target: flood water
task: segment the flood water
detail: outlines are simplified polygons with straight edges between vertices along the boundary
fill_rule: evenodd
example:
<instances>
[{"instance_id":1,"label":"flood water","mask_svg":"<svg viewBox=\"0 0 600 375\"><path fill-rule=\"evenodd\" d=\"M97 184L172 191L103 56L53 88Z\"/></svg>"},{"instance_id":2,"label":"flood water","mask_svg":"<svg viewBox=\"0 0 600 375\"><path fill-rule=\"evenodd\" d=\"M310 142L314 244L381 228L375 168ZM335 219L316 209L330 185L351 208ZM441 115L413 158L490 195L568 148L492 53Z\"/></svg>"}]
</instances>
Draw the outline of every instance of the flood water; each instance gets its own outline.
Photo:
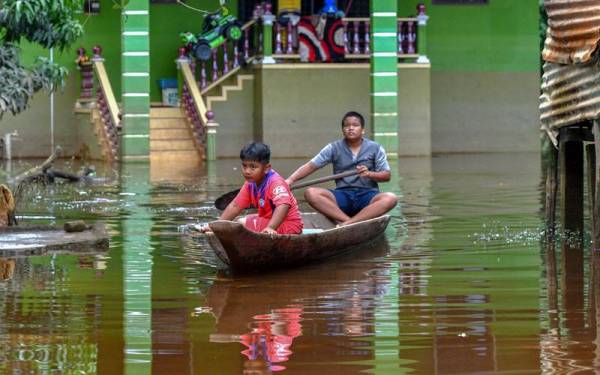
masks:
<instances>
[{"instance_id":1,"label":"flood water","mask_svg":"<svg viewBox=\"0 0 600 375\"><path fill-rule=\"evenodd\" d=\"M98 175L107 179L94 184L68 184L30 188L18 205L21 224L61 223L75 219L106 222L110 233L110 248L107 252L0 257L0 373L5 374L153 374L357 374L469 374L588 374L600 371L600 342L597 321L600 309L597 274L591 271L600 261L590 258L588 245L563 250L559 242L554 248L544 245L540 161L539 154L490 154L401 159L393 162L394 178L381 189L399 194L401 205L395 209L384 240L353 253L303 268L244 276L228 275L201 236L190 236L178 230L183 224L214 219L219 215L212 203L220 194L239 187L240 179L237 160L221 160L208 167L172 164L159 171L141 163L124 165L120 176L108 166L96 164ZM272 160L275 169L285 176L303 160ZM27 168L27 163L11 163L12 176ZM63 162L60 166L72 171L79 165Z\"/></svg>"}]
</instances>

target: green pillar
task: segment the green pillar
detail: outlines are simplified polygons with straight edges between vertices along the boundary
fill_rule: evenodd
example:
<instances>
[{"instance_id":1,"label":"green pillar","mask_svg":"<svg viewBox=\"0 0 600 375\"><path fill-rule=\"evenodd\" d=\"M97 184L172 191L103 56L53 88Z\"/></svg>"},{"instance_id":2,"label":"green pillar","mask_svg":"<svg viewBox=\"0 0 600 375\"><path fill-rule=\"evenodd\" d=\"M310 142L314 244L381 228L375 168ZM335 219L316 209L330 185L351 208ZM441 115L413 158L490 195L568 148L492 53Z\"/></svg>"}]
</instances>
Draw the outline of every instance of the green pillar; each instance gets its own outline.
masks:
<instances>
[{"instance_id":1,"label":"green pillar","mask_svg":"<svg viewBox=\"0 0 600 375\"><path fill-rule=\"evenodd\" d=\"M371 58L370 62L371 82L371 108L374 139L384 147L389 157L394 159L398 154L398 82L397 53L398 49L397 32L397 0L370 0L371 16Z\"/></svg>"},{"instance_id":2,"label":"green pillar","mask_svg":"<svg viewBox=\"0 0 600 375\"><path fill-rule=\"evenodd\" d=\"M399 314L390 314L387 308L375 308L374 315L375 324L374 331L374 367L372 373L377 374L385 374L402 373L399 369L401 363L400 356L400 345L399 341L400 333L400 323ZM385 271L381 270L377 280L383 279L383 272L385 272L386 279L384 282L390 287L382 298L382 306L396 307L400 311L399 303L400 295L398 288L400 281L398 263L393 263Z\"/></svg>"},{"instance_id":3,"label":"green pillar","mask_svg":"<svg viewBox=\"0 0 600 375\"><path fill-rule=\"evenodd\" d=\"M123 160L147 159L149 155L150 90L149 77L150 68L149 49L149 0L130 0L124 7L122 13L122 97L122 147L121 151Z\"/></svg>"},{"instance_id":4,"label":"green pillar","mask_svg":"<svg viewBox=\"0 0 600 375\"><path fill-rule=\"evenodd\" d=\"M150 239L152 223L150 210L147 208L149 203L150 178L149 163L122 163L121 184L127 215L123 222L123 265L124 275L123 292L124 300L125 374L152 374L152 287L153 247Z\"/></svg>"},{"instance_id":5,"label":"green pillar","mask_svg":"<svg viewBox=\"0 0 600 375\"><path fill-rule=\"evenodd\" d=\"M276 18L271 12L271 4L267 3L265 6L265 11L262 16L263 24L263 55L262 64L273 64L276 62L272 56L272 44L273 36L272 32L274 23Z\"/></svg>"},{"instance_id":6,"label":"green pillar","mask_svg":"<svg viewBox=\"0 0 600 375\"><path fill-rule=\"evenodd\" d=\"M425 13L425 5L421 3L417 7L417 20L418 24L417 43L417 52L419 55L416 62L426 64L431 63L427 56L427 40L426 29L427 22L429 17Z\"/></svg>"}]
</instances>

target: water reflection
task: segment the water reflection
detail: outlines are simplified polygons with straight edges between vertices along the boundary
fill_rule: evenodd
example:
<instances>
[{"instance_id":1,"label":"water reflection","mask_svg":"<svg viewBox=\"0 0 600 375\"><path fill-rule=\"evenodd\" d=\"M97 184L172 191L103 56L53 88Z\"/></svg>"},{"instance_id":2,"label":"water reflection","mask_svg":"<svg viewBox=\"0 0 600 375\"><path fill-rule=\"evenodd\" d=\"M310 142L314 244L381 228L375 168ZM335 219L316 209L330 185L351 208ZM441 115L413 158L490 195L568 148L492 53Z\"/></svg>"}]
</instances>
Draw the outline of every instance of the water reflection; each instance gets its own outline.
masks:
<instances>
[{"instance_id":1,"label":"water reflection","mask_svg":"<svg viewBox=\"0 0 600 375\"><path fill-rule=\"evenodd\" d=\"M586 284L584 265L585 252L581 242L576 246L566 240L562 245L561 253L557 255L554 250L555 246L553 239L549 239L545 244L546 256L546 285L548 304L547 327L541 336L541 356L542 367L548 374L572 374L589 372L593 369L600 370L600 355L598 317L600 313L600 307L598 303L600 279L600 253L596 251L589 251L589 276ZM555 256L560 256L561 263L557 270ZM560 275L560 281L556 275Z\"/></svg>"},{"instance_id":2,"label":"water reflection","mask_svg":"<svg viewBox=\"0 0 600 375\"><path fill-rule=\"evenodd\" d=\"M374 336L373 313L389 289L390 280L384 267L379 267L375 260L384 258L389 252L389 245L386 239L377 242L346 256L325 263L299 269L259 276L249 276L238 278L219 278L214 281L208 292L206 308L200 310L211 314L215 319L215 331L210 334L210 341L215 343L234 342L242 344L240 351L244 357L243 366L244 373L264 374L287 369L286 362L293 359L293 363L308 361L301 366L318 366L322 372L337 371L340 365L328 363L330 358L339 357L341 348L347 347L344 357L352 360L372 358L371 351L351 349L357 344L352 337ZM318 342L318 359L312 354Z\"/></svg>"},{"instance_id":3,"label":"water reflection","mask_svg":"<svg viewBox=\"0 0 600 375\"><path fill-rule=\"evenodd\" d=\"M135 164L117 185L37 187L21 207L22 221L59 224L73 218L106 221L112 238L108 254L51 254L28 258L0 257L0 373L37 372L218 374L261 373L443 373L593 373L600 364L598 333L600 256L584 248L564 248L562 243L540 245L543 231L540 215L538 156L533 154L457 155L428 159L417 158L394 160L395 180L384 186L400 195L402 206L393 212L385 243L329 261L283 272L232 278L218 270L222 267L202 238L190 239L176 229L195 220L206 221L219 215L211 203L222 193L240 186L238 160L220 160L209 169L204 164L173 180ZM301 161L276 159L275 166L283 175L292 171ZM112 176L112 169L99 166L100 176ZM13 163L15 174L26 167Z\"/></svg>"},{"instance_id":4,"label":"water reflection","mask_svg":"<svg viewBox=\"0 0 600 375\"><path fill-rule=\"evenodd\" d=\"M101 306L101 297L88 295L82 300L64 292L66 287L74 278L93 274L94 269L88 267L90 256L64 255L58 256L36 257L0 258L0 373L56 373L57 371L95 373L97 365L98 347L95 341L85 333L98 322L94 314Z\"/></svg>"},{"instance_id":5,"label":"water reflection","mask_svg":"<svg viewBox=\"0 0 600 375\"><path fill-rule=\"evenodd\" d=\"M125 163L122 167L122 192L126 195L127 219L122 222L123 230L123 261L124 277L123 290L124 304L125 374L150 373L152 366L152 274L153 258L151 254L152 246L150 241L151 223L147 218L150 216L147 207L149 200L149 165L145 163Z\"/></svg>"}]
</instances>

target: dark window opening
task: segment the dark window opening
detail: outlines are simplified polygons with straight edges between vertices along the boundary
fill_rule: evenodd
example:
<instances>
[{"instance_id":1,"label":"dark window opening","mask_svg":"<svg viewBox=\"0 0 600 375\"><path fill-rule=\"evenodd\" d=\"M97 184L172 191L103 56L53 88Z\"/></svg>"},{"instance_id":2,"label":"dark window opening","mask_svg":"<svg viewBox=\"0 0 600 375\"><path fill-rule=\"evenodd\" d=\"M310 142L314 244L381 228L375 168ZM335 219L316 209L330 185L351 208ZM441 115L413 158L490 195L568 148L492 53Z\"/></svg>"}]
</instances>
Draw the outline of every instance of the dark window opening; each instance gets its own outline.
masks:
<instances>
[{"instance_id":1,"label":"dark window opening","mask_svg":"<svg viewBox=\"0 0 600 375\"><path fill-rule=\"evenodd\" d=\"M337 5L340 11L347 11L346 17L370 17L369 6L369 0L338 0ZM304 16L317 14L324 7L324 0L301 0L301 14ZM261 1L239 0L239 19L246 21L252 18L253 12L256 5L261 3ZM272 13L277 14L277 0L272 1Z\"/></svg>"},{"instance_id":2,"label":"dark window opening","mask_svg":"<svg viewBox=\"0 0 600 375\"><path fill-rule=\"evenodd\" d=\"M435 5L484 5L489 3L489 0L432 0L432 4Z\"/></svg>"}]
</instances>

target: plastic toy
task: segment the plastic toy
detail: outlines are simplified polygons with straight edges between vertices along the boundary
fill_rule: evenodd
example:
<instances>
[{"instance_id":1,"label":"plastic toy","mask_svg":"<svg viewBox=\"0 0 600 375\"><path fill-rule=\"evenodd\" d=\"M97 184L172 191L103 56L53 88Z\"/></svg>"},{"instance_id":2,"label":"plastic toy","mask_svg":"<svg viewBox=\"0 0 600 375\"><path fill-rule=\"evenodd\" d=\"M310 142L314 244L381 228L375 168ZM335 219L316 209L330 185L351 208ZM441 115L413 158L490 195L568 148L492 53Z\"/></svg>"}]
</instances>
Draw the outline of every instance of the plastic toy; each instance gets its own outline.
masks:
<instances>
[{"instance_id":1,"label":"plastic toy","mask_svg":"<svg viewBox=\"0 0 600 375\"><path fill-rule=\"evenodd\" d=\"M205 16L201 33L194 35L188 32L180 34L182 40L191 51L196 58L204 61L210 58L212 49L220 46L228 39L236 41L240 39L242 35L241 24L234 16L229 14L229 11L223 4L217 11L210 13Z\"/></svg>"}]
</instances>

